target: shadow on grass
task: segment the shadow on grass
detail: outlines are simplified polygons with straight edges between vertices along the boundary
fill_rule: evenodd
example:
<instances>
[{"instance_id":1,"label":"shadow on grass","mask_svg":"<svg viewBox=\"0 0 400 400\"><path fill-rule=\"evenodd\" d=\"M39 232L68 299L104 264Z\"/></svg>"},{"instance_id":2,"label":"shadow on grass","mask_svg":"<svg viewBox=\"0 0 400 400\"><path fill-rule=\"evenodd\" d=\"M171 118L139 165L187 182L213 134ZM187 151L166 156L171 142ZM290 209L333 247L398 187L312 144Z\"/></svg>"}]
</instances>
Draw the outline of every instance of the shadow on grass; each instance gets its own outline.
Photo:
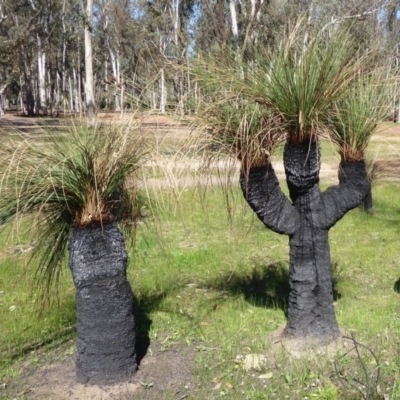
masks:
<instances>
[{"instance_id":1,"label":"shadow on grass","mask_svg":"<svg viewBox=\"0 0 400 400\"><path fill-rule=\"evenodd\" d=\"M243 294L246 301L255 306L267 308L278 308L282 310L287 319L287 306L290 292L289 279L289 268L287 262L277 262L266 265L256 265L249 274L232 273L224 275L216 282L209 284L208 286L218 290L227 292L234 296ZM332 281L334 301L340 299L341 295L337 289L337 286L341 276L337 273L338 267L336 263L332 263Z\"/></svg>"},{"instance_id":2,"label":"shadow on grass","mask_svg":"<svg viewBox=\"0 0 400 400\"><path fill-rule=\"evenodd\" d=\"M149 296L145 296L138 300L134 295L133 309L136 327L136 345L137 361L139 366L141 361L147 353L148 349L150 345L150 339L149 334L152 321L148 316L151 312L157 309L160 304L167 294L166 292L162 292L157 294Z\"/></svg>"},{"instance_id":3,"label":"shadow on grass","mask_svg":"<svg viewBox=\"0 0 400 400\"><path fill-rule=\"evenodd\" d=\"M396 293L400 293L400 277L394 284L394 290Z\"/></svg>"},{"instance_id":4,"label":"shadow on grass","mask_svg":"<svg viewBox=\"0 0 400 400\"><path fill-rule=\"evenodd\" d=\"M289 277L288 264L284 262L279 262L266 265L255 265L250 273L231 273L221 277L218 281L208 285L215 289L227 292L234 296L243 294L246 301L258 307L273 308L278 308L282 309L287 317L287 306L290 288L289 285Z\"/></svg>"}]
</instances>

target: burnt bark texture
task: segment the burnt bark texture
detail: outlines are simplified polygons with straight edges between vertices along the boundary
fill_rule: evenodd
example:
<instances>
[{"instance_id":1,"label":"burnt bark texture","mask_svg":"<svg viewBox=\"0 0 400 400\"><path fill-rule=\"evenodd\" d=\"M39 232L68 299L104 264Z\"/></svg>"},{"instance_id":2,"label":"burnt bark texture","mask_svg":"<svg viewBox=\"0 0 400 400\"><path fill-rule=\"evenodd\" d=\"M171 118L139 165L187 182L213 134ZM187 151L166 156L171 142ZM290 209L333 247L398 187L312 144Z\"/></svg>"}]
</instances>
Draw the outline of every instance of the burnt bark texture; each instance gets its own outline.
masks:
<instances>
[{"instance_id":1,"label":"burnt bark texture","mask_svg":"<svg viewBox=\"0 0 400 400\"><path fill-rule=\"evenodd\" d=\"M76 366L77 380L81 383L111 383L126 379L137 371L135 344L135 326L133 314L133 294L126 277L127 259L123 235L115 223L111 223L99 227L73 228L70 240L70 254L69 263L76 289L77 325L77 343Z\"/></svg>"},{"instance_id":2,"label":"burnt bark texture","mask_svg":"<svg viewBox=\"0 0 400 400\"><path fill-rule=\"evenodd\" d=\"M319 187L320 150L317 142L312 140L304 143L286 143L284 151L284 166L291 202L281 192L278 181L271 165L251 169L247 172L242 171L240 181L244 197L262 222L273 231L289 236L289 250L290 265L289 275L290 291L288 303L288 316L285 335L302 338L313 337L330 339L339 336L339 330L334 311L330 253L328 238L328 231L346 212L358 206L368 192L370 187L366 175L364 161L349 162L341 161L339 172L339 185L332 186L322 194Z\"/></svg>"}]
</instances>

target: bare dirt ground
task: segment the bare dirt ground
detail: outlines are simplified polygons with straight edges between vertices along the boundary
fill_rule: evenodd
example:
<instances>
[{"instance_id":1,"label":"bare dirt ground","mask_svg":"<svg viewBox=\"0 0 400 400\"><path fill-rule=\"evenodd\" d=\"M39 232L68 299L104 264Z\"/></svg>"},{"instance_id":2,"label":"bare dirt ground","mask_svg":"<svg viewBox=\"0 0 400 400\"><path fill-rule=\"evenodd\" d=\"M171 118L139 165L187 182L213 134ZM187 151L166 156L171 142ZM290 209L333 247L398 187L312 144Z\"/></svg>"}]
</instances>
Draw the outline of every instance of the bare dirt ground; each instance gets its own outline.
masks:
<instances>
[{"instance_id":1,"label":"bare dirt ground","mask_svg":"<svg viewBox=\"0 0 400 400\"><path fill-rule=\"evenodd\" d=\"M148 186L155 187L166 187L172 184L178 186L209 185L217 184L219 180L212 176L215 171L223 171L230 172L239 170L241 164L230 159L216 161L208 165L208 176L202 176L196 173L204 169L204 160L193 158L190 162L182 161L181 155L174 157L172 153L172 157L157 158L146 166L153 168L160 168L168 170L185 170L193 173L175 175L174 182L157 179L152 179L147 182ZM144 132L155 139L159 144L171 141L187 141L191 134L187 126L188 119L181 123L179 118L174 119L165 115L144 113L140 117ZM33 133L40 132L45 126L48 131L62 129L71 123L70 117L60 118L29 118L11 113L0 118L0 129L15 129L27 133ZM397 144L400 140L400 124L384 123L371 140L371 145L390 149L389 158L395 158L400 159L400 153L397 149ZM327 183L336 183L338 164L330 160L321 164L320 176L321 180ZM98 113L98 122L106 124L115 124L126 121L132 118L132 114L125 114L122 119L119 113ZM283 161L273 158L273 164L279 179L284 179ZM193 174L198 176L194 179Z\"/></svg>"},{"instance_id":2,"label":"bare dirt ground","mask_svg":"<svg viewBox=\"0 0 400 400\"><path fill-rule=\"evenodd\" d=\"M70 342L50 353L39 352L39 357L36 355L34 364L29 358L22 365L22 374L8 383L5 383L0 391L0 398L13 399L46 400L129 400L133 399L144 400L163 400L167 395L172 399L185 399L190 392L194 390L193 367L195 356L195 349L186 345L177 344L164 351L160 343L151 344L135 375L125 382L107 386L101 386L76 383L74 356L69 354L74 347L74 343Z\"/></svg>"},{"instance_id":3,"label":"bare dirt ground","mask_svg":"<svg viewBox=\"0 0 400 400\"><path fill-rule=\"evenodd\" d=\"M195 368L196 346L179 343L175 343L165 351L161 341L154 341L142 359L138 371L134 376L122 383L106 386L76 383L74 367L74 356L70 354L74 349L74 342L70 341L64 345L49 353L42 350L35 354L34 363L30 357L22 364L22 372L19 376L4 384L0 392L0 399L43 400L160 400L168 399L181 400L188 398L197 398L198 392L202 391L194 372ZM258 354L247 354L241 361L241 370L253 381L253 385L258 386L262 379L270 379L271 372L264 375L260 371L266 368L273 369L283 350L290 359L294 360L306 357L316 361L322 357L330 357L340 352L347 351L351 344L349 337L344 336L327 345L319 342L305 342L282 337L283 327L270 334L270 346L266 353ZM210 390L214 386L214 382L210 382Z\"/></svg>"},{"instance_id":4,"label":"bare dirt ground","mask_svg":"<svg viewBox=\"0 0 400 400\"><path fill-rule=\"evenodd\" d=\"M70 341L55 350L50 351L43 349L28 355L25 360L16 365L16 370L23 371L16 377L0 383L0 399L65 400L107 400L120 399L155 400L170 399L183 400L190 395L195 397L196 388L195 366L196 346L179 343L174 343L166 349L160 338L151 342L149 346L143 342L138 349L141 359L138 372L129 381L119 384L108 386L97 386L76 384L74 368L74 343ZM188 134L188 130L171 119L159 115L147 116L143 116L143 124L147 129L158 132L160 137L167 136L175 138L185 138ZM7 115L0 119L0 128L12 127L27 132L32 132L38 129L38 125L48 123L47 119L31 119L14 115ZM393 140L400 140L400 126L390 126L372 140L388 139ZM321 170L321 179L335 180L337 176L337 166L323 162ZM119 114L99 114L99 120L110 122L119 120ZM283 176L283 166L278 161L275 165L278 175ZM179 184L189 185L195 181L189 179L189 181L183 181ZM282 347L282 341L277 338L275 346ZM65 126L65 121L60 119L58 125ZM200 164L193 163L191 168L199 168ZM240 168L237 163L233 168Z\"/></svg>"}]
</instances>

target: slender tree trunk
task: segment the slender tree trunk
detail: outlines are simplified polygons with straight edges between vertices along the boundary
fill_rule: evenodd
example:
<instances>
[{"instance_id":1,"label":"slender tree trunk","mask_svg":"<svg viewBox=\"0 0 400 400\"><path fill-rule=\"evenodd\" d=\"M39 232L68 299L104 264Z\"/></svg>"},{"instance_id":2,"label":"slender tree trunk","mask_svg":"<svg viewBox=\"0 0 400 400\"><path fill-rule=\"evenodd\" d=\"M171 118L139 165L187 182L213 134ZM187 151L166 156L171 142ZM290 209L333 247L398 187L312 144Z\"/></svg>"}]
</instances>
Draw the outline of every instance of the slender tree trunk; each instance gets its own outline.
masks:
<instances>
[{"instance_id":1,"label":"slender tree trunk","mask_svg":"<svg viewBox=\"0 0 400 400\"><path fill-rule=\"evenodd\" d=\"M81 383L108 383L125 379L135 373L137 366L135 346L135 327L133 313L133 295L126 277L127 257L123 236L115 223L110 223L102 227L74 228L70 240L70 252L69 263L76 289L77 325L77 343L76 366L77 380Z\"/></svg>"},{"instance_id":2,"label":"slender tree trunk","mask_svg":"<svg viewBox=\"0 0 400 400\"><path fill-rule=\"evenodd\" d=\"M156 102L156 94L154 90L155 89L153 89L150 94L151 96L151 106L152 110L156 110L157 107Z\"/></svg>"},{"instance_id":3,"label":"slender tree trunk","mask_svg":"<svg viewBox=\"0 0 400 400\"><path fill-rule=\"evenodd\" d=\"M122 76L120 79L120 96L121 110L120 115L122 119L124 115L124 94L125 88L124 83L124 79Z\"/></svg>"},{"instance_id":4,"label":"slender tree trunk","mask_svg":"<svg viewBox=\"0 0 400 400\"><path fill-rule=\"evenodd\" d=\"M234 0L230 0L229 5L230 3L231 21L231 29L233 38L235 42L237 41L238 37L238 27L237 20L236 9L235 5Z\"/></svg>"},{"instance_id":5,"label":"slender tree trunk","mask_svg":"<svg viewBox=\"0 0 400 400\"><path fill-rule=\"evenodd\" d=\"M69 89L69 100L70 104L69 107L69 111L74 111L74 99L73 95L74 91L72 84L71 78L69 75L68 79Z\"/></svg>"},{"instance_id":6,"label":"slender tree trunk","mask_svg":"<svg viewBox=\"0 0 400 400\"><path fill-rule=\"evenodd\" d=\"M115 55L114 52L110 49L109 49L111 61L111 64L115 81L117 83L114 84L115 92L114 96L115 100L115 111L120 113L121 109L119 95L117 88L120 81L119 59L119 55L117 51Z\"/></svg>"},{"instance_id":7,"label":"slender tree trunk","mask_svg":"<svg viewBox=\"0 0 400 400\"><path fill-rule=\"evenodd\" d=\"M165 113L166 109L167 90L166 88L165 81L165 77L164 68L161 68L160 71L160 109L161 113Z\"/></svg>"},{"instance_id":8,"label":"slender tree trunk","mask_svg":"<svg viewBox=\"0 0 400 400\"><path fill-rule=\"evenodd\" d=\"M399 94L397 94L394 99L393 121L394 123L398 123L399 122L400 104L400 100L398 95ZM397 44L396 51L395 64L395 68L398 69L399 65L399 47ZM396 86L396 91L398 92ZM395 85L397 86L396 82Z\"/></svg>"},{"instance_id":9,"label":"slender tree trunk","mask_svg":"<svg viewBox=\"0 0 400 400\"><path fill-rule=\"evenodd\" d=\"M38 99L39 97L38 106L38 113L41 111L43 115L47 115L46 92L46 54L41 49L41 42L40 37L37 38L38 46L38 90L39 94Z\"/></svg>"},{"instance_id":10,"label":"slender tree trunk","mask_svg":"<svg viewBox=\"0 0 400 400\"><path fill-rule=\"evenodd\" d=\"M23 93L25 90L25 82L21 75L20 77L20 89L21 87L19 94L19 99L21 111L23 115L26 115L26 111L23 97Z\"/></svg>"},{"instance_id":11,"label":"slender tree trunk","mask_svg":"<svg viewBox=\"0 0 400 400\"><path fill-rule=\"evenodd\" d=\"M66 36L66 27L65 22L66 12L66 0L63 0L62 13L62 23L63 29L62 27L63 36L62 43L63 41L62 56L62 70L61 97L63 101L63 112L65 116L66 114L67 97L66 90L66 85L67 87L66 78L66 53L67 49ZM69 109L72 110L72 95L70 92L71 100ZM70 91L71 89L71 84L70 86Z\"/></svg>"},{"instance_id":12,"label":"slender tree trunk","mask_svg":"<svg viewBox=\"0 0 400 400\"><path fill-rule=\"evenodd\" d=\"M2 116L5 114L6 108L6 94L7 84L4 84L0 89L0 116Z\"/></svg>"},{"instance_id":13,"label":"slender tree trunk","mask_svg":"<svg viewBox=\"0 0 400 400\"><path fill-rule=\"evenodd\" d=\"M85 40L85 88L86 108L89 126L94 126L95 122L95 104L94 93L93 70L93 61L92 48L91 33L93 4L93 0L87 0L86 13L87 20L85 24L84 32Z\"/></svg>"},{"instance_id":14,"label":"slender tree trunk","mask_svg":"<svg viewBox=\"0 0 400 400\"><path fill-rule=\"evenodd\" d=\"M278 233L289 235L290 259L290 268L289 275L290 291L288 305L288 317L285 333L288 336L303 338L309 337L334 338L340 334L334 311L332 283L328 234L329 230L346 212L360 204L370 187L366 174L364 162L341 162L340 167L342 178L339 185L333 186L321 193L319 187L320 151L317 142L306 142L302 144L287 143L284 152L284 165L292 204L282 192L272 166L267 161L267 165L242 171L240 181L244 196L261 221L268 227Z\"/></svg>"},{"instance_id":15,"label":"slender tree trunk","mask_svg":"<svg viewBox=\"0 0 400 400\"><path fill-rule=\"evenodd\" d=\"M31 76L26 74L25 75L25 82L26 102L26 107L28 116L31 117L35 116L35 100L33 92L31 80Z\"/></svg>"},{"instance_id":16,"label":"slender tree trunk","mask_svg":"<svg viewBox=\"0 0 400 400\"><path fill-rule=\"evenodd\" d=\"M109 105L109 99L108 90L109 92L108 85L108 64L107 60L105 60L104 65L104 72L105 90L105 107L108 111Z\"/></svg>"}]
</instances>

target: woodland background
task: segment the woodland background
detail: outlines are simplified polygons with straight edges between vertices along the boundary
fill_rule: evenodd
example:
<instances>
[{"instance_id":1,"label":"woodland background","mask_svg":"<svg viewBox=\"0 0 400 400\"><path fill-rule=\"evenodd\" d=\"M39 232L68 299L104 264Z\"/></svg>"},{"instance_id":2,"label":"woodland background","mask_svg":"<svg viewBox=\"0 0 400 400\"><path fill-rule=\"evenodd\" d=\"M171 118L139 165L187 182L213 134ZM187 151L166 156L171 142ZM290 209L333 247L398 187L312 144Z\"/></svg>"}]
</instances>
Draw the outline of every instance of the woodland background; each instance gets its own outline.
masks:
<instances>
[{"instance_id":1,"label":"woodland background","mask_svg":"<svg viewBox=\"0 0 400 400\"><path fill-rule=\"evenodd\" d=\"M139 100L141 107L162 112L173 111L180 115L194 113L200 93L186 66L200 54L216 52L227 47L243 52L251 45L255 47L277 45L289 22L302 16L310 28L317 27L334 32L338 24L351 22L360 43L367 48L378 42L384 46L391 42L393 65L398 66L398 47L400 2L395 0L139 0L0 0L0 116L6 109L15 108L27 116L52 115L68 112L80 114L102 110L123 111L133 107L132 99Z\"/></svg>"}]
</instances>

